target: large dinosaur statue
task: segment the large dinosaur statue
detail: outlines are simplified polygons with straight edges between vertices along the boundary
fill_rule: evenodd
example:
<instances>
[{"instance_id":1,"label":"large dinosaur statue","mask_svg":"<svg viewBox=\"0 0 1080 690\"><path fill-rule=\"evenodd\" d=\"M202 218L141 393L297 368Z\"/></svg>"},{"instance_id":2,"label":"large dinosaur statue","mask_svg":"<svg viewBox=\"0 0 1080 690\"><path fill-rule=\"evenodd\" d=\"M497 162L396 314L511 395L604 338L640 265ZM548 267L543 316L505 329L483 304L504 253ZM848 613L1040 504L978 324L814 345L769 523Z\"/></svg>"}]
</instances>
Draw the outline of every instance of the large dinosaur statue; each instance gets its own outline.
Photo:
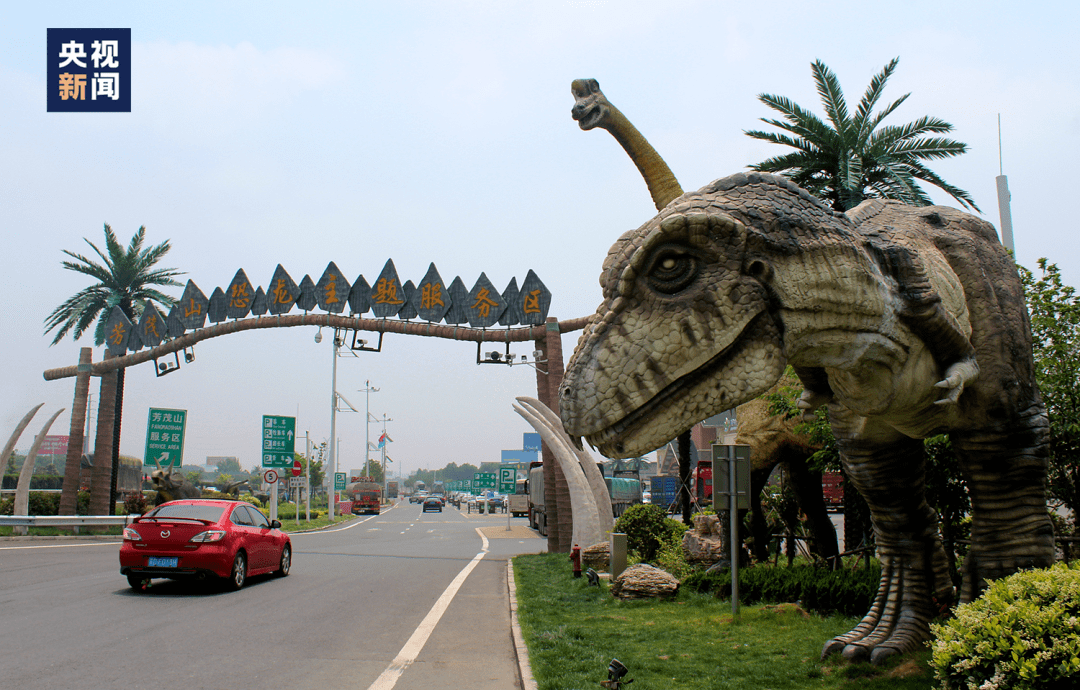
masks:
<instances>
[{"instance_id":1,"label":"large dinosaur statue","mask_svg":"<svg viewBox=\"0 0 1080 690\"><path fill-rule=\"evenodd\" d=\"M972 600L986 583L1021 568L1048 566L1054 559L1053 537L1044 499L1048 422L1034 379L1029 324L1016 268L989 223L951 208L870 200L841 215L783 177L752 173L721 178L695 192L657 198L658 215L621 237L609 252L600 275L604 298L569 362L560 392L561 417L571 438L583 438L609 457L631 457L650 451L709 416L749 400L768 389L791 363L805 388L800 404L807 411L825 403L848 476L869 504L883 572L879 592L870 612L855 629L828 642L822 651L875 662L919 647L929 636L929 619L952 594L945 555L937 536L937 516L925 500L922 438L947 431L958 455L972 503L971 548L963 566L962 601ZM632 157L652 149L605 98L594 80L577 80L573 115L585 130L597 126L613 129ZM657 168L651 157L638 168Z\"/></svg>"}]
</instances>

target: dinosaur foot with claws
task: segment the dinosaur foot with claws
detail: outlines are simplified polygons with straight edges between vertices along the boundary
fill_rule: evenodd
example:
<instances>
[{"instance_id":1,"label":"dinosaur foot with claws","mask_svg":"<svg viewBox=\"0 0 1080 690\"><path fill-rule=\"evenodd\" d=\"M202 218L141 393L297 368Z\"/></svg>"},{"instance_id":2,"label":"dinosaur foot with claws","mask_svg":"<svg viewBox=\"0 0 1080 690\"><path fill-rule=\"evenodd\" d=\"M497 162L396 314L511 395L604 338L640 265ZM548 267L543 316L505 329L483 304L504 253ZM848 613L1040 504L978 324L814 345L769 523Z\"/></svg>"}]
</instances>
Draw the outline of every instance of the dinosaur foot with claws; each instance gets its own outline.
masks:
<instances>
[{"instance_id":1,"label":"dinosaur foot with claws","mask_svg":"<svg viewBox=\"0 0 1080 690\"><path fill-rule=\"evenodd\" d=\"M943 587L933 593L930 582L937 579L933 572L919 566L920 559L910 559L899 556L882 557L882 579L875 601L867 615L853 630L830 641L823 648L822 659L839 651L847 661L868 661L876 665L883 663L890 657L921 648L930 637L930 621L938 612L938 605L949 602L952 597L952 587Z\"/></svg>"}]
</instances>

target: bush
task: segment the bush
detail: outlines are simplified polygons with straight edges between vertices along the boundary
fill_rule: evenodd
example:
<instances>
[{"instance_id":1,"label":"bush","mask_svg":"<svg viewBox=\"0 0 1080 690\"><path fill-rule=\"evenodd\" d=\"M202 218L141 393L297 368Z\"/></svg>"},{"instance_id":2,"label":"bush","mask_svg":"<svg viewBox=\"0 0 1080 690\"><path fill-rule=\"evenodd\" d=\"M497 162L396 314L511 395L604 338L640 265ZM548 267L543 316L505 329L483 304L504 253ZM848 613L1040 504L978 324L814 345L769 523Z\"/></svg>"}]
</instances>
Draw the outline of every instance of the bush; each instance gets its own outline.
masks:
<instances>
[{"instance_id":1,"label":"bush","mask_svg":"<svg viewBox=\"0 0 1080 690\"><path fill-rule=\"evenodd\" d=\"M615 523L614 531L627 534L627 550L636 552L642 561L652 562L664 545L676 539L680 539L686 528L682 523L667 517L665 510L658 505L641 504L632 506L625 511Z\"/></svg>"},{"instance_id":2,"label":"bush","mask_svg":"<svg viewBox=\"0 0 1080 690\"><path fill-rule=\"evenodd\" d=\"M141 515L147 511L147 503L142 491L135 491L128 494L124 502L124 509L127 514L137 514Z\"/></svg>"},{"instance_id":3,"label":"bush","mask_svg":"<svg viewBox=\"0 0 1080 690\"><path fill-rule=\"evenodd\" d=\"M932 663L941 688L983 688L990 690L1001 688L1072 688L1080 671L1080 563L1059 563L1047 569L1023 571L991 583L985 592L975 601L957 607L954 618L943 624L933 624Z\"/></svg>"},{"instance_id":4,"label":"bush","mask_svg":"<svg viewBox=\"0 0 1080 690\"><path fill-rule=\"evenodd\" d=\"M800 602L804 608L824 612L834 611L850 616L862 616L869 610L879 586L880 568L832 571L807 565L803 566L781 567L765 565L739 569L739 600L747 604ZM719 598L731 598L731 575L728 569L718 571L692 573L681 583L682 587L701 592L714 591Z\"/></svg>"}]
</instances>

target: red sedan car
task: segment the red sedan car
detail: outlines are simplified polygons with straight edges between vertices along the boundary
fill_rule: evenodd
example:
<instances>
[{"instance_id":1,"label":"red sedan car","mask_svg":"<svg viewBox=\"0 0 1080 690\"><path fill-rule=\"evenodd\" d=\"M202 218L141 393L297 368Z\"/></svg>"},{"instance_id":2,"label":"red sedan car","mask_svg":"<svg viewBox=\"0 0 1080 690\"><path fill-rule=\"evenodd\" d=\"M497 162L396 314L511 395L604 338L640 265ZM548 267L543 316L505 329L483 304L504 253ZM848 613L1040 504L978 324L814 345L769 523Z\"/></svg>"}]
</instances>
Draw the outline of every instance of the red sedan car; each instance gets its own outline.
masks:
<instances>
[{"instance_id":1,"label":"red sedan car","mask_svg":"<svg viewBox=\"0 0 1080 690\"><path fill-rule=\"evenodd\" d=\"M205 578L212 575L224 579L231 589L241 589L249 576L272 572L282 577L288 575L291 567L291 541L287 534L280 531L280 522L268 520L258 509L246 502L208 499L185 499L163 503L135 520L124 532L124 540L119 555L121 574L126 576L131 587L144 592L152 578Z\"/></svg>"}]
</instances>

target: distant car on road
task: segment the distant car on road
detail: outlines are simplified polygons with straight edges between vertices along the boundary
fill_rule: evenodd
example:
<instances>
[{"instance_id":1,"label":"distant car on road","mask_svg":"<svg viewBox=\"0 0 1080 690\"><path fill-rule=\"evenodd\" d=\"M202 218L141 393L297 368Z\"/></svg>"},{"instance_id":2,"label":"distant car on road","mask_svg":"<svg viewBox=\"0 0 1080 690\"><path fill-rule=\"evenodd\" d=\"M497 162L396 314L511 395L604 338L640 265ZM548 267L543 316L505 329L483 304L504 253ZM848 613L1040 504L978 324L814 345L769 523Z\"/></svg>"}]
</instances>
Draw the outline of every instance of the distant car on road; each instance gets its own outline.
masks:
<instances>
[{"instance_id":1,"label":"distant car on road","mask_svg":"<svg viewBox=\"0 0 1080 690\"><path fill-rule=\"evenodd\" d=\"M423 503L422 512L427 512L430 510L436 510L442 513L443 505L442 500L437 496L430 496L425 498Z\"/></svg>"},{"instance_id":2,"label":"distant car on road","mask_svg":"<svg viewBox=\"0 0 1080 690\"><path fill-rule=\"evenodd\" d=\"M270 521L252 505L242 501L203 499L184 499L164 503L134 520L124 531L119 557L121 574L125 575L130 586L137 591L146 591L152 578L187 579L204 579L210 576L222 578L230 589L240 590L250 576L271 572L283 577L290 573L292 552L290 537L280 530L280 521Z\"/></svg>"}]
</instances>

